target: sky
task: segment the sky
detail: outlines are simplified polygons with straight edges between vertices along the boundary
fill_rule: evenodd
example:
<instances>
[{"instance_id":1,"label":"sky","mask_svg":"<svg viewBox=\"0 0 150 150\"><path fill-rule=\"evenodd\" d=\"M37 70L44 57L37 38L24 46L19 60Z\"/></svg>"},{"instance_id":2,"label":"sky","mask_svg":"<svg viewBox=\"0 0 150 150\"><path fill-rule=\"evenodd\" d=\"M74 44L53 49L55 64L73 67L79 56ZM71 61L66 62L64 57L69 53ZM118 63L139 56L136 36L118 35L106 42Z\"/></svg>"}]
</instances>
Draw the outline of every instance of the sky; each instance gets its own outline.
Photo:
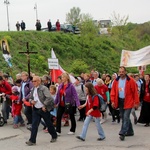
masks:
<instances>
[{"instance_id":1,"label":"sky","mask_svg":"<svg viewBox=\"0 0 150 150\"><path fill-rule=\"evenodd\" d=\"M26 24L26 29L29 30L35 30L36 15L36 11L34 9L35 4L37 4L37 8L38 18L41 22L43 28L48 26L47 25L47 21L50 19L53 25L54 24L58 18L62 24L66 22L66 14L71 11L69 10L74 7L78 7L81 9L81 13L90 14L93 18L95 20L111 19L113 12L117 13L115 14L120 14L121 17L129 15L129 20L127 21L134 23L143 23L149 21L150 21L150 0L6 0L10 2L10 4L8 7L9 21L10 25L10 29L11 31L15 31L16 30L16 26L15 26L17 21L21 22L23 19ZM4 4L4 0L0 0L0 31L7 31L8 29L7 13L6 4Z\"/></svg>"}]
</instances>

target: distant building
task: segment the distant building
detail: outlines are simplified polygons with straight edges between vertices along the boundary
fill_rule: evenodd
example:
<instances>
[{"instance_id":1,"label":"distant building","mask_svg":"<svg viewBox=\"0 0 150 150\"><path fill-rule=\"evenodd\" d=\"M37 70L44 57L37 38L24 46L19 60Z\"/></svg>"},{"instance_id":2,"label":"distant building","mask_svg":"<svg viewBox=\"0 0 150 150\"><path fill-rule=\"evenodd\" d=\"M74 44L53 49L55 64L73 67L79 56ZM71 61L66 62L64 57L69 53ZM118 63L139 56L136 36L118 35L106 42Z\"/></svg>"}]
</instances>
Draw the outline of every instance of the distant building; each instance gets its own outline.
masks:
<instances>
[{"instance_id":1,"label":"distant building","mask_svg":"<svg viewBox=\"0 0 150 150\"><path fill-rule=\"evenodd\" d=\"M101 28L106 28L111 27L112 23L111 24L111 20L101 20L99 21L100 27Z\"/></svg>"},{"instance_id":2,"label":"distant building","mask_svg":"<svg viewBox=\"0 0 150 150\"><path fill-rule=\"evenodd\" d=\"M109 34L110 32L110 31L112 25L111 20L100 20L99 22L100 30L100 34ZM108 29L109 29L109 30L108 31Z\"/></svg>"}]
</instances>

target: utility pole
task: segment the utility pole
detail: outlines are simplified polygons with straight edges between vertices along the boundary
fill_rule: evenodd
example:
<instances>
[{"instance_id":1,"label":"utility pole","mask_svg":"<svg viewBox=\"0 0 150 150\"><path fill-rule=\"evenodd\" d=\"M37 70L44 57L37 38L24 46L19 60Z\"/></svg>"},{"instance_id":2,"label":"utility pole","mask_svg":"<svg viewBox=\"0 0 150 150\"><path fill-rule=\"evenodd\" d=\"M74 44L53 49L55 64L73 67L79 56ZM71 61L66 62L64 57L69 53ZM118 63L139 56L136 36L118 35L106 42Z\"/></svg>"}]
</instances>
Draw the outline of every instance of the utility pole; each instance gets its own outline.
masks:
<instances>
[{"instance_id":1,"label":"utility pole","mask_svg":"<svg viewBox=\"0 0 150 150\"><path fill-rule=\"evenodd\" d=\"M10 25L9 20L9 16L8 5L11 3L7 0L4 0L4 4L6 4L7 14L7 19L8 27L8 31L10 31Z\"/></svg>"},{"instance_id":2,"label":"utility pole","mask_svg":"<svg viewBox=\"0 0 150 150\"><path fill-rule=\"evenodd\" d=\"M38 12L37 8L37 4L36 2L34 8L36 12L36 22L38 19Z\"/></svg>"}]
</instances>

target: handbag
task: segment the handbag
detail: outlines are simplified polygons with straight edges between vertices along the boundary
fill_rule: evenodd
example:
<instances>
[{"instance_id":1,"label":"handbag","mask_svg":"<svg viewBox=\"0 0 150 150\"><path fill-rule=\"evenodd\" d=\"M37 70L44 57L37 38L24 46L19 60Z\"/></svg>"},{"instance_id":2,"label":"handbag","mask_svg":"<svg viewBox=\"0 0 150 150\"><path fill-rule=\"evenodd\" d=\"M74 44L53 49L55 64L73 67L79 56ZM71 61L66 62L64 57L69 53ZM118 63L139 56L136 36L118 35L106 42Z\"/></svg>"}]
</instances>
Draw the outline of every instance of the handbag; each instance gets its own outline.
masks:
<instances>
[{"instance_id":1,"label":"handbag","mask_svg":"<svg viewBox=\"0 0 150 150\"><path fill-rule=\"evenodd\" d=\"M65 103L65 113L69 114L71 112L72 106L70 103Z\"/></svg>"}]
</instances>

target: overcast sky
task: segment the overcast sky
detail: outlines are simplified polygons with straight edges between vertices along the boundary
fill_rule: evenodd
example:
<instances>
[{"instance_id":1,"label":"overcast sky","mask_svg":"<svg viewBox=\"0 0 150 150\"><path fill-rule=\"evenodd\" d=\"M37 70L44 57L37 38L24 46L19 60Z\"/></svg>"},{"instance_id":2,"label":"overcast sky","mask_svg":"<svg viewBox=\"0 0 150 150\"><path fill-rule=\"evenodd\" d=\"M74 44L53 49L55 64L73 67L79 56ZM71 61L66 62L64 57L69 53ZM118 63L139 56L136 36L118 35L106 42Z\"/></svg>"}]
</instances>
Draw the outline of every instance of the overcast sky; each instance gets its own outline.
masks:
<instances>
[{"instance_id":1,"label":"overcast sky","mask_svg":"<svg viewBox=\"0 0 150 150\"><path fill-rule=\"evenodd\" d=\"M26 24L26 29L35 29L36 12L34 9L35 3L37 3L38 17L41 21L42 27L46 27L46 26L48 19L51 19L52 24L55 24L56 20L59 19L60 23L64 23L66 19L66 13L68 13L72 7L78 7L81 9L81 13L88 13L96 20L106 19L110 19L113 12L122 16L126 16L129 15L129 21L135 23L143 23L149 21L150 21L150 0L7 0L10 2L9 9L10 30L16 30L16 29L15 25L17 21L21 22L21 20L24 20ZM6 5L4 4L4 0L0 0L0 30L3 31L7 31L8 29L7 20Z\"/></svg>"}]
</instances>

